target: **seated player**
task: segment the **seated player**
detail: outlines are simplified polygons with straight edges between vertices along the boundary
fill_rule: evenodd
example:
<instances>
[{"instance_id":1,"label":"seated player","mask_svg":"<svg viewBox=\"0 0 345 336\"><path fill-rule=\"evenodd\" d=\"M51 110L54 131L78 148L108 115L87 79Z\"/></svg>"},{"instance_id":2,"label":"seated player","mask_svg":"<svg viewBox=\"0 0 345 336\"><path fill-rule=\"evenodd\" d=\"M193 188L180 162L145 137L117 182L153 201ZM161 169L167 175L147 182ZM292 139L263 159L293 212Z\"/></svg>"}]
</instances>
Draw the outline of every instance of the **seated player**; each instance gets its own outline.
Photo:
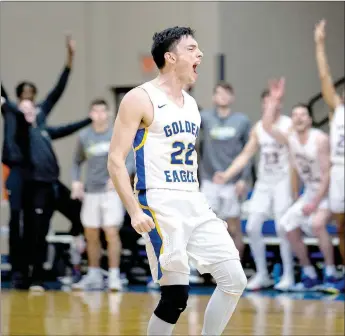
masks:
<instances>
[{"instance_id":1,"label":"seated player","mask_svg":"<svg viewBox=\"0 0 345 336\"><path fill-rule=\"evenodd\" d=\"M293 250L298 258L302 268L302 282L296 285L295 290L310 290L318 288L320 283L315 270L310 261L307 248L302 239L301 228L306 234L317 236L319 243L319 247L325 259L324 283L332 286L336 281L337 274L334 263L334 255L333 246L327 229L327 225L331 217L328 201L328 194L330 171L330 159L329 138L323 131L313 128L309 107L303 104L297 104L292 111L292 120L293 126L288 135L282 132L273 124L274 118L274 111L284 92L284 79L272 82L270 89L270 97L268 105L263 117L264 129L281 144L288 144L293 168L293 187L294 195L298 194L298 179L302 180L304 187L303 195L290 207L281 220L281 224L285 231Z\"/></svg>"}]
</instances>

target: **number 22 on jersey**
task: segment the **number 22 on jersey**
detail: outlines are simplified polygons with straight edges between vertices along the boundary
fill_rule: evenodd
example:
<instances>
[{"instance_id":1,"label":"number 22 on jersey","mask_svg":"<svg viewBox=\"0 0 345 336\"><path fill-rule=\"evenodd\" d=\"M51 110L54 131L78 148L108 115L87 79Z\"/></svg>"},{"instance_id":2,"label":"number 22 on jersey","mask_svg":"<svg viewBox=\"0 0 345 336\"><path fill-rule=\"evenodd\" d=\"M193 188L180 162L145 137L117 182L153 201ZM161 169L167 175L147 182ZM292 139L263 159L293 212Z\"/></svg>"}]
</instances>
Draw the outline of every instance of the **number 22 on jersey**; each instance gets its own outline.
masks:
<instances>
[{"instance_id":1,"label":"number 22 on jersey","mask_svg":"<svg viewBox=\"0 0 345 336\"><path fill-rule=\"evenodd\" d=\"M193 165L193 160L190 159L191 156L195 148L195 146L193 143L189 143L186 148L186 146L183 142L177 141L175 141L172 145L173 148L178 150L172 152L171 157L171 164L175 164L182 165L184 164L189 165Z\"/></svg>"}]
</instances>

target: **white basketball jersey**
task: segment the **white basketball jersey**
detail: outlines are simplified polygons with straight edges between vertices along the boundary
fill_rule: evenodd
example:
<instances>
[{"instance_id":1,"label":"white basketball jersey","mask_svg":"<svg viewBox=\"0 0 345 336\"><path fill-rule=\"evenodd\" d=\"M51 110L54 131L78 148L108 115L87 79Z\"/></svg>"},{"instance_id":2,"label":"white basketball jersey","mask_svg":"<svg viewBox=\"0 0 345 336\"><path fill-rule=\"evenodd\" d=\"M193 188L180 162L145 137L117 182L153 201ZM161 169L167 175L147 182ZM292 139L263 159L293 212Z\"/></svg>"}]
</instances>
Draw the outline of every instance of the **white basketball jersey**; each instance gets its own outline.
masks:
<instances>
[{"instance_id":1,"label":"white basketball jersey","mask_svg":"<svg viewBox=\"0 0 345 336\"><path fill-rule=\"evenodd\" d=\"M280 144L270 135L265 131L262 125L262 121L259 121L257 125L256 132L260 146L260 155L258 169L258 179L260 182L271 183L277 182L277 181L289 176L289 150L287 145ZM291 118L282 115L274 125L282 132L287 134L292 124Z\"/></svg>"},{"instance_id":2,"label":"white basketball jersey","mask_svg":"<svg viewBox=\"0 0 345 336\"><path fill-rule=\"evenodd\" d=\"M301 179L303 182L306 189L316 190L319 186L321 179L321 173L320 162L318 158L318 153L317 138L322 131L314 128L311 128L309 132L309 136L306 144L301 144L299 140L296 132L294 132L289 136L289 140L290 152L295 166Z\"/></svg>"},{"instance_id":3,"label":"white basketball jersey","mask_svg":"<svg viewBox=\"0 0 345 336\"><path fill-rule=\"evenodd\" d=\"M146 91L152 103L154 111L154 116L152 124L147 128L138 130L134 140L133 147L135 155L136 167L136 190L159 189L173 189L189 191L197 191L199 188L197 173L198 166L195 148L196 139L199 133L201 120L199 111L195 100L187 93L183 90L184 106L181 108L171 101L166 94L148 81L139 87Z\"/></svg>"},{"instance_id":4,"label":"white basketball jersey","mask_svg":"<svg viewBox=\"0 0 345 336\"><path fill-rule=\"evenodd\" d=\"M340 165L344 166L344 154L345 156L344 147L345 142L344 137L344 105L341 105L336 108L330 127L330 131L331 153L331 161L333 165Z\"/></svg>"}]
</instances>

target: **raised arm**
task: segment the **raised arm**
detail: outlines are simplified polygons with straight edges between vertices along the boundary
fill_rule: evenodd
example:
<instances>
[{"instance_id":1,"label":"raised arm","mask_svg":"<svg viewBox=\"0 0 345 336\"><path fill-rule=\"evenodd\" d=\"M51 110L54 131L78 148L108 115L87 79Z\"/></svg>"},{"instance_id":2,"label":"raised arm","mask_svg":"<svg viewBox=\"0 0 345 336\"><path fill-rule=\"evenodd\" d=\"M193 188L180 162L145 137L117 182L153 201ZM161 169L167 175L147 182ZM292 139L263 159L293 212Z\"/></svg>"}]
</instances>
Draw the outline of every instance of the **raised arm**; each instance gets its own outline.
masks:
<instances>
[{"instance_id":1,"label":"raised arm","mask_svg":"<svg viewBox=\"0 0 345 336\"><path fill-rule=\"evenodd\" d=\"M1 84L1 97L2 97L6 100L10 99L8 97L8 95L2 83Z\"/></svg>"},{"instance_id":2,"label":"raised arm","mask_svg":"<svg viewBox=\"0 0 345 336\"><path fill-rule=\"evenodd\" d=\"M278 107L283 96L285 91L285 80L286 79L282 78L278 81L274 80L270 82L269 86L270 90L270 94L267 100L267 103L264 110L262 118L262 123L264 130L274 138L278 143L283 144L288 144L288 139L287 135L279 130L274 124L277 115Z\"/></svg>"},{"instance_id":3,"label":"raised arm","mask_svg":"<svg viewBox=\"0 0 345 336\"><path fill-rule=\"evenodd\" d=\"M22 164L24 158L22 151L20 147L16 142L18 127L18 118L15 113L12 112L10 107L3 96L1 96L1 110L4 120L4 129L2 155L2 162L8 166L12 167L16 165ZM23 122L25 121L23 115Z\"/></svg>"},{"instance_id":4,"label":"raised arm","mask_svg":"<svg viewBox=\"0 0 345 336\"><path fill-rule=\"evenodd\" d=\"M333 112L336 107L341 104L341 98L337 93L333 84L333 81L327 59L325 48L325 27L327 21L323 20L316 25L314 35L315 42L316 48L316 60L318 68L319 75L321 83L321 89L324 100L331 109L330 118L332 118Z\"/></svg>"},{"instance_id":5,"label":"raised arm","mask_svg":"<svg viewBox=\"0 0 345 336\"><path fill-rule=\"evenodd\" d=\"M40 113L38 116L40 122L44 122L47 117L55 105L61 97L66 87L70 73L72 68L75 51L75 43L69 35L66 37L67 57L65 66L55 86L49 93L43 102L40 103Z\"/></svg>"},{"instance_id":6,"label":"raised arm","mask_svg":"<svg viewBox=\"0 0 345 336\"><path fill-rule=\"evenodd\" d=\"M26 165L29 160L29 141L28 132L30 125L26 120L24 115L22 111L20 111L14 103L8 101L3 97L1 97L1 110L4 120L4 134L2 154L2 162L8 166L11 167L18 165Z\"/></svg>"},{"instance_id":7,"label":"raised arm","mask_svg":"<svg viewBox=\"0 0 345 336\"><path fill-rule=\"evenodd\" d=\"M216 172L213 179L214 182L220 184L224 184L231 179L238 175L253 157L259 148L259 144L256 132L256 125L252 130L250 135L249 140L243 150L236 158L226 171L222 172Z\"/></svg>"},{"instance_id":8,"label":"raised arm","mask_svg":"<svg viewBox=\"0 0 345 336\"><path fill-rule=\"evenodd\" d=\"M138 130L151 122L147 122L153 113L153 108L148 96L141 88L135 88L125 95L121 102L115 122L108 158L108 168L110 176L117 191L127 211L131 218L133 228L139 233L150 232L155 226L153 220L147 215L142 210L139 203L135 197L131 186L130 177L126 167L126 159L131 149L136 134Z\"/></svg>"},{"instance_id":9,"label":"raised arm","mask_svg":"<svg viewBox=\"0 0 345 336\"><path fill-rule=\"evenodd\" d=\"M91 119L90 118L86 118L86 119L72 123L55 127L47 127L47 131L51 138L53 140L65 137L70 135L83 128L91 123Z\"/></svg>"}]
</instances>

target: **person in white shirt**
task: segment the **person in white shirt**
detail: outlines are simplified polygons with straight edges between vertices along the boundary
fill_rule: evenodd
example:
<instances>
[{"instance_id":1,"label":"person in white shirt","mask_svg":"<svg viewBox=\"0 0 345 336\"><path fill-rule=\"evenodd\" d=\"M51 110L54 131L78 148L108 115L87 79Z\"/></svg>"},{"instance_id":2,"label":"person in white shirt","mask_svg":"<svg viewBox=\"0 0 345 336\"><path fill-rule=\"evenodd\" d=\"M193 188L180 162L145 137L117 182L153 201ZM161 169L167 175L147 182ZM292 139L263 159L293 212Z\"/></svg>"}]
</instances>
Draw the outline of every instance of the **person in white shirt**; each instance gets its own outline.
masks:
<instances>
[{"instance_id":1,"label":"person in white shirt","mask_svg":"<svg viewBox=\"0 0 345 336\"><path fill-rule=\"evenodd\" d=\"M293 168L292 179L294 195L296 199L299 189L299 179L303 182L304 192L288 210L281 220L281 224L302 267L302 281L293 289L302 290L307 290L317 289L320 284L315 270L310 261L307 248L302 239L301 230L310 235L314 235L318 238L320 250L325 258L324 284L335 284L337 275L334 263L334 255L333 246L327 229L327 225L331 217L328 201L328 194L330 171L330 159L329 138L327 134L320 130L312 127L312 120L309 108L303 104L297 104L292 111L292 117L293 127L287 135L279 130L274 124L275 107L283 97L285 86L285 79L271 82L270 91L270 99L263 117L263 125L265 130L280 143L288 144Z\"/></svg>"},{"instance_id":2,"label":"person in white shirt","mask_svg":"<svg viewBox=\"0 0 345 336\"><path fill-rule=\"evenodd\" d=\"M246 231L256 267L257 273L248 281L247 290L257 290L271 286L272 282L268 274L266 259L264 239L262 235L262 229L264 221L268 219L273 211L276 231L281 240L280 245L280 250L283 266L283 275L280 282L275 285L276 289L283 290L292 286L294 282L293 271L293 260L290 245L281 228L280 219L292 203L292 193L290 179L290 167L288 146L278 142L264 130L262 120L260 120L253 128L248 142L243 150L225 172L216 172L214 179L215 183L223 184L241 171L257 152L259 152L258 178L255 184L253 194L250 201L249 215L246 227ZM281 114L281 103L278 104L274 124L283 132L287 133L292 125L291 118ZM261 96L262 102L262 110L264 113L269 97L269 91L265 90Z\"/></svg>"},{"instance_id":3,"label":"person in white shirt","mask_svg":"<svg viewBox=\"0 0 345 336\"><path fill-rule=\"evenodd\" d=\"M336 92L328 64L325 49L325 19L316 25L314 34L316 50L316 58L321 85L323 98L331 110L329 117L330 125L331 161L330 187L329 194L330 208L336 221L338 231L339 243L339 249L341 254L343 265L345 261L345 209L344 184L345 180L344 175L344 154L345 143L344 130L344 91L342 97ZM341 279L336 286L336 291L344 291L345 286L344 279ZM334 287L329 289L334 292Z\"/></svg>"}]
</instances>

